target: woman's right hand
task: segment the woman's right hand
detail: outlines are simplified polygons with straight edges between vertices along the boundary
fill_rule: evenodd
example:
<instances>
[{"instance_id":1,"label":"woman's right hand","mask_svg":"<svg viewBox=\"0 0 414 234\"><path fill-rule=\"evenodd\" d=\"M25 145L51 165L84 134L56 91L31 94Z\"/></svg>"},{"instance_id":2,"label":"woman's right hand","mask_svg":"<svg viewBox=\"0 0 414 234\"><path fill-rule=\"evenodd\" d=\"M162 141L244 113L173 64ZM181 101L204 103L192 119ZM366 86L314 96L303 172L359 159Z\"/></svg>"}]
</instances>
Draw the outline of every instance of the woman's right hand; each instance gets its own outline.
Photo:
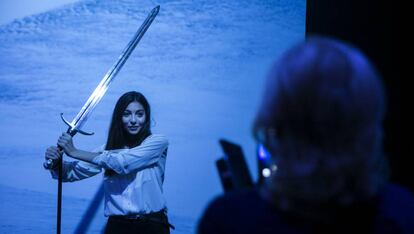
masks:
<instances>
[{"instance_id":1,"label":"woman's right hand","mask_svg":"<svg viewBox=\"0 0 414 234\"><path fill-rule=\"evenodd\" d=\"M53 169L58 161L62 157L63 151L59 150L58 147L54 146L48 147L45 153L45 160L44 167L47 169Z\"/></svg>"}]
</instances>

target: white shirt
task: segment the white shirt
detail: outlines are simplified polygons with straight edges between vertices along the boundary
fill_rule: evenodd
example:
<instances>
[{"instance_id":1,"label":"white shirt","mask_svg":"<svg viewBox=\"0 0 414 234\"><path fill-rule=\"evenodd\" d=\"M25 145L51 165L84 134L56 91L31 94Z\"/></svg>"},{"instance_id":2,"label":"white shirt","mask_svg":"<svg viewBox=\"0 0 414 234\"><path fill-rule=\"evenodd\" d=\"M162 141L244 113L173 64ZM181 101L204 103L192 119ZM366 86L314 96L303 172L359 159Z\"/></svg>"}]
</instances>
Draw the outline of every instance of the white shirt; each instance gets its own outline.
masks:
<instances>
[{"instance_id":1,"label":"white shirt","mask_svg":"<svg viewBox=\"0 0 414 234\"><path fill-rule=\"evenodd\" d=\"M64 162L62 174L64 182L71 182L91 177L101 172L102 169L111 169L117 173L108 177L104 176L105 206L105 216L117 215L140 214L145 214L158 211L166 208L166 202L163 193L162 185L163 185L166 160L167 153L168 141L165 136L158 134L153 134L148 137L138 146L130 149L108 150L103 150L101 154L95 157L93 161L96 165L82 161ZM57 171L52 171L53 178L57 178Z\"/></svg>"}]
</instances>

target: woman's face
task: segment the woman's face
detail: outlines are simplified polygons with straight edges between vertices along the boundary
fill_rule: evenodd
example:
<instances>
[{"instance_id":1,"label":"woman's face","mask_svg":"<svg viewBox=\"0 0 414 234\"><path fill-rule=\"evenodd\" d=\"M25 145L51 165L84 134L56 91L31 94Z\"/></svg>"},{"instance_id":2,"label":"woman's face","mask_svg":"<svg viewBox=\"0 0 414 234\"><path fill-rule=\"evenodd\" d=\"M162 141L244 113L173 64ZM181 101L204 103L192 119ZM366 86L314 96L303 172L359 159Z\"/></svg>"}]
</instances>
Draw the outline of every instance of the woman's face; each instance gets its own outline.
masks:
<instances>
[{"instance_id":1,"label":"woman's face","mask_svg":"<svg viewBox=\"0 0 414 234\"><path fill-rule=\"evenodd\" d=\"M134 135L138 134L139 132L142 128L146 120L146 115L145 111L143 107L139 102L135 101L129 104L124 111L122 115L122 120L124 128L129 134Z\"/></svg>"}]
</instances>

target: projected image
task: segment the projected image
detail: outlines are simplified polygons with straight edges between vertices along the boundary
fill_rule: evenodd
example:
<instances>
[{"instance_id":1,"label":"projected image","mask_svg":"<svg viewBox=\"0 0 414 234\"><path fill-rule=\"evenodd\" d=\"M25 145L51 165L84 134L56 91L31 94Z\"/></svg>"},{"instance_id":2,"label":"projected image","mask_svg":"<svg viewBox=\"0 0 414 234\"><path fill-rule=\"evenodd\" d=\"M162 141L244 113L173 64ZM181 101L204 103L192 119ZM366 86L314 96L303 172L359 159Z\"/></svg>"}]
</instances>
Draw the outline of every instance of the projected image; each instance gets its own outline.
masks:
<instances>
[{"instance_id":1,"label":"projected image","mask_svg":"<svg viewBox=\"0 0 414 234\"><path fill-rule=\"evenodd\" d=\"M115 106L122 95L134 90L146 97L152 112L140 125L127 118L127 114L139 119L139 111L145 109L140 101L127 103L122 113L125 132L136 135L146 123L152 135L165 137L168 142L168 153L163 145L159 155L165 163L158 177L161 181L159 187L163 202L160 207L167 210L169 222L175 227L170 233L195 233L198 220L209 201L226 190L216 164L223 155L223 144L231 148L235 144L240 146L245 158L243 166L248 171L249 185L259 181L256 146L251 134L252 122L256 113L269 67L282 52L291 45L305 38L305 1L259 1L247 0L237 1L225 0L189 1L185 0L169 1L98 1L80 0L40 13L19 18L0 25L0 127L3 133L0 139L0 213L0 233L55 233L58 197L58 182L44 166L46 149L57 144L58 138L69 128L61 119L61 112L70 125L78 118L80 130L95 133L90 136L79 134L73 135L73 144L78 149L98 155L105 151ZM118 171L102 158L94 160L77 155L70 157L64 154L63 158L68 164L80 166L77 161L88 161L97 165L96 171L86 166L77 171L87 178L71 183L63 183L62 191L61 226L62 233L102 233L107 222L108 210L103 200L104 194L102 185L108 178L108 173L127 172L136 176L142 168L153 167L151 163ZM150 12L157 5L161 6L158 13L119 69L114 68ZM115 71L113 80L93 96L98 99L85 121L77 115L103 78L111 72ZM129 144L126 139L119 147L130 152L142 141ZM120 195L127 190L118 187ZM152 202L152 197L142 199Z\"/></svg>"}]
</instances>

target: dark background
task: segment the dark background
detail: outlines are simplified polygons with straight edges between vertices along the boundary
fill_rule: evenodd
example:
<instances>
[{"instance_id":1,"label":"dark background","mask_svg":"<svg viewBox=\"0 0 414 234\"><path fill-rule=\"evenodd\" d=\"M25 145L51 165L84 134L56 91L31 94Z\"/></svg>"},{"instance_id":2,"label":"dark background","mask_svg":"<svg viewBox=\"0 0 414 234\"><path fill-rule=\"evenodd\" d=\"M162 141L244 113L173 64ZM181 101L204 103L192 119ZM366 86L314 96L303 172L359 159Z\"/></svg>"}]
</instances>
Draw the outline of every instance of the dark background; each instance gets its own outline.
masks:
<instances>
[{"instance_id":1,"label":"dark background","mask_svg":"<svg viewBox=\"0 0 414 234\"><path fill-rule=\"evenodd\" d=\"M403 55L404 51L409 61L408 48L402 51L402 30L400 17L396 4L389 1L361 0L307 0L306 18L306 35L315 34L330 35L347 41L357 46L372 60L383 77L388 99L387 114L384 124L385 134L384 146L391 169L391 181L407 187L414 191L414 174L410 163L413 152L413 144L408 142L412 127L411 120L412 114L408 115L409 109L404 103L409 101L409 76L403 77ZM407 121L403 122L403 115Z\"/></svg>"}]
</instances>

